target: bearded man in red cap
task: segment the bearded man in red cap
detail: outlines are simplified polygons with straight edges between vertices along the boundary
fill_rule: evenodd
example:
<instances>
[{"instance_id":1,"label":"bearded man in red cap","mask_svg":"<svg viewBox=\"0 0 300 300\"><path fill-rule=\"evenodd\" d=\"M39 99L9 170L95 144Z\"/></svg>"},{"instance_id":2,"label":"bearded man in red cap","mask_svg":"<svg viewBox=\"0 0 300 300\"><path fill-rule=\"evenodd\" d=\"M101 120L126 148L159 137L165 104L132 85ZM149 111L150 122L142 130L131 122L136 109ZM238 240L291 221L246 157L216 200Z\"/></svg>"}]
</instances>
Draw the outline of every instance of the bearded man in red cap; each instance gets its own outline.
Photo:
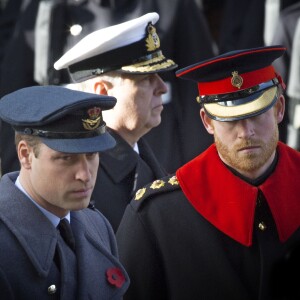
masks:
<instances>
[{"instance_id":1,"label":"bearded man in red cap","mask_svg":"<svg viewBox=\"0 0 300 300\"><path fill-rule=\"evenodd\" d=\"M130 275L132 282L125 299L160 299L251 300L300 299L296 278L292 277L293 269L298 270L300 266L300 203L299 199L300 189L300 153L279 141L278 124L282 121L285 109L284 84L271 63L286 51L282 46L271 46L231 52L187 67L176 72L177 77L194 81L198 84L201 120L207 131L214 136L215 143L204 152L178 169L174 175L157 180L138 191L126 210L117 233L120 257Z\"/></svg>"}]
</instances>

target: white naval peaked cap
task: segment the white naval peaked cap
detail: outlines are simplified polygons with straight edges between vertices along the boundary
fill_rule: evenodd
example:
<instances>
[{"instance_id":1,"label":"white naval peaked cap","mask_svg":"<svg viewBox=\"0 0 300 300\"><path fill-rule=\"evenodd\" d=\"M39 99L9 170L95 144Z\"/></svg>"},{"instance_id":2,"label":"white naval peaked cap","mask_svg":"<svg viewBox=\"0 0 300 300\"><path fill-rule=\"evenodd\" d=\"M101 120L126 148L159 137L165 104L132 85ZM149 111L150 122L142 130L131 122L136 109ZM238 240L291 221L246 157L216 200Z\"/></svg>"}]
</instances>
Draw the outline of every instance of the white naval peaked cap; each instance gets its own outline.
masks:
<instances>
[{"instance_id":1,"label":"white naval peaked cap","mask_svg":"<svg viewBox=\"0 0 300 300\"><path fill-rule=\"evenodd\" d=\"M153 73L172 70L178 67L173 61L164 57L160 48L160 41L155 28L153 25L159 20L159 16L155 11L144 15L138 18L105 28L92 32L81 40L61 57L53 66L57 70L67 68L72 78L76 83L99 75L112 70L118 70L122 72L135 74L146 73Z\"/></svg>"}]
</instances>

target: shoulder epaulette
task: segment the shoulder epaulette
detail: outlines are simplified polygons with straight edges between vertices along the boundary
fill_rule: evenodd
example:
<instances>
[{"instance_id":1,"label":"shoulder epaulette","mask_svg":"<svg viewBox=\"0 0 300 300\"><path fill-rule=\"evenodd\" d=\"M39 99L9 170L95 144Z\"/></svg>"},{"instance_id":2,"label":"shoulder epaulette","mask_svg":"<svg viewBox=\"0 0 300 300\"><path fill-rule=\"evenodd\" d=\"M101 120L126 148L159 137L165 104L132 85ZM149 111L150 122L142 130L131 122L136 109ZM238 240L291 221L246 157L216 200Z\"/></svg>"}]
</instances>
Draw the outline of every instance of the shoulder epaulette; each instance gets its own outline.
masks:
<instances>
[{"instance_id":1,"label":"shoulder epaulette","mask_svg":"<svg viewBox=\"0 0 300 300\"><path fill-rule=\"evenodd\" d=\"M170 175L159 179L158 179L138 190L137 191L131 202L131 205L137 208L138 207L142 204L145 200L157 195L160 194L172 191L180 188L180 186L177 178L176 175Z\"/></svg>"}]
</instances>

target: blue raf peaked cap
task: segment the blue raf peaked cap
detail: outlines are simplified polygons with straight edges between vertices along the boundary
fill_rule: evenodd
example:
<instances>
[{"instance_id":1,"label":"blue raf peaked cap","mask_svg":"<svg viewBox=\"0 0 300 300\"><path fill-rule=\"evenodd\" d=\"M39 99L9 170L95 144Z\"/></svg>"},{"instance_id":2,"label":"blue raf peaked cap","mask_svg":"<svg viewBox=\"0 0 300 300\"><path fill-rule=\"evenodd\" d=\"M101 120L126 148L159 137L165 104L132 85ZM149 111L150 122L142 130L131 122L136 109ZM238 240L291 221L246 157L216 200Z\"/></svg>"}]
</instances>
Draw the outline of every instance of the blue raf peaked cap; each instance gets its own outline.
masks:
<instances>
[{"instance_id":1,"label":"blue raf peaked cap","mask_svg":"<svg viewBox=\"0 0 300 300\"><path fill-rule=\"evenodd\" d=\"M280 75L276 71L272 65L273 61L283 55L285 48L279 45L241 50L226 53L205 61L200 62L181 69L176 72L176 76L185 79L191 80L196 82L198 86L199 96L197 100L203 107L209 117L219 121L231 121L243 119L255 116L263 113L269 109L276 103L278 96L278 86L280 85L285 88Z\"/></svg>"},{"instance_id":2,"label":"blue raf peaked cap","mask_svg":"<svg viewBox=\"0 0 300 300\"><path fill-rule=\"evenodd\" d=\"M106 125L102 117L102 110L111 109L116 103L116 99L113 97L72 90L64 87L54 86L34 86L18 90L3 97L0 101L0 118L11 125L15 131L21 134L36 136L40 137L42 142L54 150L67 153L88 153L102 151L106 150L115 146L115 140L106 130Z\"/></svg>"}]
</instances>

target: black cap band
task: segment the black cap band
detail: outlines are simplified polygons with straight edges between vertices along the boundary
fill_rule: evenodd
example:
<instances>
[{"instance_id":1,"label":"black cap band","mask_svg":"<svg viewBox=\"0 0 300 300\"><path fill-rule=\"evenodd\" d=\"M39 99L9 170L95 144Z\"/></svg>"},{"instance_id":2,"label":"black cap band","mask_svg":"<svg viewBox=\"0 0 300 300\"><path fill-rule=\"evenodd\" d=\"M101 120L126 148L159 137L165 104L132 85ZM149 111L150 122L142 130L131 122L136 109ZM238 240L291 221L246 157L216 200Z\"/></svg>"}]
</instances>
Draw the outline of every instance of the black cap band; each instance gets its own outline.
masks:
<instances>
[{"instance_id":1,"label":"black cap band","mask_svg":"<svg viewBox=\"0 0 300 300\"><path fill-rule=\"evenodd\" d=\"M245 97L248 97L257 93L265 90L271 87L280 85L279 84L278 78L274 78L274 79L264 83L262 83L253 87L233 93L214 95L201 96L197 98L199 103L203 105L203 104L219 102L230 102L234 101L234 102L233 106L238 105L242 102ZM227 103L228 106L230 106L230 103Z\"/></svg>"},{"instance_id":2,"label":"black cap band","mask_svg":"<svg viewBox=\"0 0 300 300\"><path fill-rule=\"evenodd\" d=\"M84 138L88 138L98 136L105 133L106 131L106 125L103 125L92 131L68 132L56 132L37 129L30 128L26 128L21 130L17 128L14 128L18 133L28 135L37 136L45 138L62 139L71 139Z\"/></svg>"},{"instance_id":3,"label":"black cap band","mask_svg":"<svg viewBox=\"0 0 300 300\"><path fill-rule=\"evenodd\" d=\"M126 46L112 50L110 51L84 60L69 66L69 71L72 77L76 81L80 81L100 75L109 71L120 69L123 66L132 64L138 62L139 58L147 55L145 44L145 40L144 39ZM96 66L101 66L99 68Z\"/></svg>"}]
</instances>

